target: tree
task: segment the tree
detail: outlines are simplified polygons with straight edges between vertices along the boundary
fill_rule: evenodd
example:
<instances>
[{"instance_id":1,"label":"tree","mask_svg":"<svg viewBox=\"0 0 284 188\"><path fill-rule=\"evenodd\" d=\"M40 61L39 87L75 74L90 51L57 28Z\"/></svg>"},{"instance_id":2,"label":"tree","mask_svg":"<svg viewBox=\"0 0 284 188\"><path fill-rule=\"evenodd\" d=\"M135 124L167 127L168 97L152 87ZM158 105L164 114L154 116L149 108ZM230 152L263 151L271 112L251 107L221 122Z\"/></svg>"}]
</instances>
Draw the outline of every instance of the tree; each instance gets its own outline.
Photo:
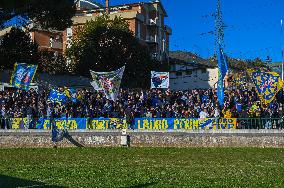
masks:
<instances>
[{"instance_id":1,"label":"tree","mask_svg":"<svg viewBox=\"0 0 284 188\"><path fill-rule=\"evenodd\" d=\"M72 25L72 21L71 19L74 15L76 11L76 7L74 1L75 0L0 0L0 25L6 21L12 18L12 17L22 15L20 16L28 17L34 24L38 25L42 28L46 29L50 29L63 30L68 27Z\"/></svg>"},{"instance_id":2,"label":"tree","mask_svg":"<svg viewBox=\"0 0 284 188\"><path fill-rule=\"evenodd\" d=\"M128 22L119 17L112 20L107 15L103 15L92 21L87 22L84 26L78 28L76 37L74 38L70 48L67 51L67 56L73 60L73 66L75 73L83 75L89 75L89 70L100 71L112 71L122 67L126 64L126 68L122 85L129 87L148 87L150 80L150 72L154 67L147 47L139 43L138 39L135 38L129 28Z\"/></svg>"},{"instance_id":3,"label":"tree","mask_svg":"<svg viewBox=\"0 0 284 188\"><path fill-rule=\"evenodd\" d=\"M66 58L61 54L57 54L53 52L49 51L40 51L40 60L39 69L42 73L43 72L51 74L65 74L68 72L68 68L66 62Z\"/></svg>"},{"instance_id":4,"label":"tree","mask_svg":"<svg viewBox=\"0 0 284 188\"><path fill-rule=\"evenodd\" d=\"M0 46L0 63L1 69L5 69L3 68L9 69L13 68L15 62L23 63L38 64L39 58L38 49L38 45L32 41L29 35L22 30L17 28L12 28L10 32L4 35L3 39Z\"/></svg>"}]
</instances>

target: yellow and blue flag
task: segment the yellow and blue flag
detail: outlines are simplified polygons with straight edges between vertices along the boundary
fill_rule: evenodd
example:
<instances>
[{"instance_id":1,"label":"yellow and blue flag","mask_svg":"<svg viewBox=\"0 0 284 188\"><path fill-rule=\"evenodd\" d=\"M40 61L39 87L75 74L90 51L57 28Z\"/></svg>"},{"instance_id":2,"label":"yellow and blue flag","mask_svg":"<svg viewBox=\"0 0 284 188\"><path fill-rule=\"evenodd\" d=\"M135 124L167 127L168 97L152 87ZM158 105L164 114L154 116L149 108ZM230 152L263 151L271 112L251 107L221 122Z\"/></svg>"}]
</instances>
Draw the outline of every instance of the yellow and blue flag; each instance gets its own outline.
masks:
<instances>
[{"instance_id":1,"label":"yellow and blue flag","mask_svg":"<svg viewBox=\"0 0 284 188\"><path fill-rule=\"evenodd\" d=\"M23 63L19 64L17 62L14 66L14 71L11 77L11 82L10 80L11 85L12 85L17 88L21 89L28 90L33 79L35 75L37 69L37 65L32 65Z\"/></svg>"},{"instance_id":2,"label":"yellow and blue flag","mask_svg":"<svg viewBox=\"0 0 284 188\"><path fill-rule=\"evenodd\" d=\"M65 86L64 91L65 95L73 102L76 103L79 97L77 96L76 91L75 89L71 88L66 88Z\"/></svg>"},{"instance_id":3,"label":"yellow and blue flag","mask_svg":"<svg viewBox=\"0 0 284 188\"><path fill-rule=\"evenodd\" d=\"M249 73L254 84L257 90L257 92L263 104L267 105L268 104L272 102L275 97L277 93L281 90L283 86L283 82L281 79L279 74L275 72L268 72L256 71L248 70L248 74Z\"/></svg>"},{"instance_id":4,"label":"yellow and blue flag","mask_svg":"<svg viewBox=\"0 0 284 188\"><path fill-rule=\"evenodd\" d=\"M218 76L217 95L220 106L223 106L224 104L224 79L228 71L228 65L226 59L226 58L220 45L219 44L219 48L217 56L218 56Z\"/></svg>"},{"instance_id":5,"label":"yellow and blue flag","mask_svg":"<svg viewBox=\"0 0 284 188\"><path fill-rule=\"evenodd\" d=\"M48 100L50 102L56 103L63 104L67 102L68 98L65 93L62 93L54 89L53 88L50 92L50 94Z\"/></svg>"}]
</instances>

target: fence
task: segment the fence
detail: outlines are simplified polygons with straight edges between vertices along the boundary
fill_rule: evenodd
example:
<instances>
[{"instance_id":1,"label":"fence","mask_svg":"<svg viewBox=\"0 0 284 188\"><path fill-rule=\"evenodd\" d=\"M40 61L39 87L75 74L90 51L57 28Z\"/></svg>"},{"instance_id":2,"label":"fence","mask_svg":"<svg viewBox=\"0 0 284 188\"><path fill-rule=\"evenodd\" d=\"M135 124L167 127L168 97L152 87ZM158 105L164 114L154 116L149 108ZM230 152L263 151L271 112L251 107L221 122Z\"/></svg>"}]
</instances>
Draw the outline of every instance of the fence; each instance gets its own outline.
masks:
<instances>
[{"instance_id":1,"label":"fence","mask_svg":"<svg viewBox=\"0 0 284 188\"><path fill-rule=\"evenodd\" d=\"M238 129L283 129L284 127L284 119L282 118L238 118Z\"/></svg>"},{"instance_id":2,"label":"fence","mask_svg":"<svg viewBox=\"0 0 284 188\"><path fill-rule=\"evenodd\" d=\"M196 130L205 129L203 130L212 129L284 129L284 118L209 118L203 119L191 118L187 119L181 118L136 118L130 123L125 120L127 119L111 118L59 118L55 119L43 118L34 118L28 117L26 118L0 118L1 129L52 129L53 126L55 126L59 129L82 129L93 130L116 129L123 129L148 130Z\"/></svg>"}]
</instances>

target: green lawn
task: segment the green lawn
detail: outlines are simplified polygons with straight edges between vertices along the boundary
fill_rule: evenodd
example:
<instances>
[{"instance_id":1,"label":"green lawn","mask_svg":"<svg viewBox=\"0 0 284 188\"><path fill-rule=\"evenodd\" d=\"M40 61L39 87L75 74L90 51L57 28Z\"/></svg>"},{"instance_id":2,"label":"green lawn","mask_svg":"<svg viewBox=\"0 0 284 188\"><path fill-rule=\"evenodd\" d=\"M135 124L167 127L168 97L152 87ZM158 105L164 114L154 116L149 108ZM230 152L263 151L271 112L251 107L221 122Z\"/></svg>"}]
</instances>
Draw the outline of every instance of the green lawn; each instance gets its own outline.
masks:
<instances>
[{"instance_id":1,"label":"green lawn","mask_svg":"<svg viewBox=\"0 0 284 188\"><path fill-rule=\"evenodd\" d=\"M193 149L177 148L67 148L65 149L0 149L0 187L111 187L279 187L284 188L284 149L234 148L191 148Z\"/></svg>"}]
</instances>

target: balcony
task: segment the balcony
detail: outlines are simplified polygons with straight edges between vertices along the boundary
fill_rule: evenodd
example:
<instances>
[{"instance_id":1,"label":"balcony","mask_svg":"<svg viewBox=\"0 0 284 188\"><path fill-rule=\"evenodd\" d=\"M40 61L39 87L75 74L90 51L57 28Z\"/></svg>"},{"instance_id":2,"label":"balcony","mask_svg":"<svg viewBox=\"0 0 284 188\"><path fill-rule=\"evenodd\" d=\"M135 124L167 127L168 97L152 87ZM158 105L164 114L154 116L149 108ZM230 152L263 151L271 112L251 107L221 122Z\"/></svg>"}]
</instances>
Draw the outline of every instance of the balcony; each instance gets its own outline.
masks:
<instances>
[{"instance_id":1,"label":"balcony","mask_svg":"<svg viewBox=\"0 0 284 188\"><path fill-rule=\"evenodd\" d=\"M147 36L146 38L146 42L149 43L157 43L157 39L156 35L154 36Z\"/></svg>"}]
</instances>

